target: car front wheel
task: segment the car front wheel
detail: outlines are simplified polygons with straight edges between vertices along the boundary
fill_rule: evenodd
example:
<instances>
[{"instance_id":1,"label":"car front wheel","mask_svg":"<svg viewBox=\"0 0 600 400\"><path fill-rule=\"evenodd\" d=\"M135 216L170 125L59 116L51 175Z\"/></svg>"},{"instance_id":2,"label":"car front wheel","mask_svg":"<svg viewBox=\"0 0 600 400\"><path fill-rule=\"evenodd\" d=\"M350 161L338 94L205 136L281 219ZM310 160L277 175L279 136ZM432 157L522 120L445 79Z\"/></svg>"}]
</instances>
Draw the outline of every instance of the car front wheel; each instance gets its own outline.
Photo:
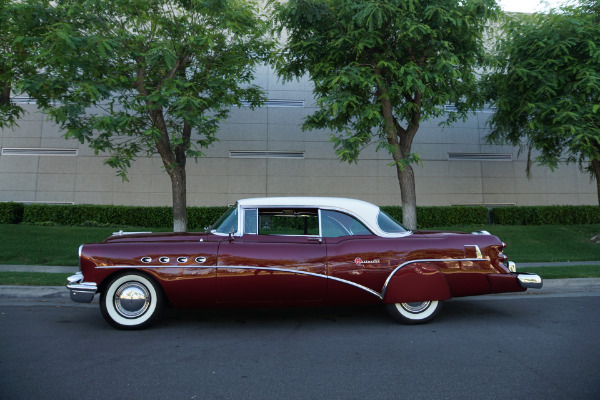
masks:
<instances>
[{"instance_id":1,"label":"car front wheel","mask_svg":"<svg viewBox=\"0 0 600 400\"><path fill-rule=\"evenodd\" d=\"M418 324L425 323L435 318L440 313L442 306L442 301L433 300L435 301L412 302L400 303L386 304L387 311L397 321L404 324Z\"/></svg>"},{"instance_id":2,"label":"car front wheel","mask_svg":"<svg viewBox=\"0 0 600 400\"><path fill-rule=\"evenodd\" d=\"M137 273L128 273L116 277L110 281L106 288L102 293L100 299L100 305L102 314L106 321L112 326L118 329L143 329L150 325L159 315L163 307L164 300L161 288L150 278L144 275Z\"/></svg>"}]
</instances>

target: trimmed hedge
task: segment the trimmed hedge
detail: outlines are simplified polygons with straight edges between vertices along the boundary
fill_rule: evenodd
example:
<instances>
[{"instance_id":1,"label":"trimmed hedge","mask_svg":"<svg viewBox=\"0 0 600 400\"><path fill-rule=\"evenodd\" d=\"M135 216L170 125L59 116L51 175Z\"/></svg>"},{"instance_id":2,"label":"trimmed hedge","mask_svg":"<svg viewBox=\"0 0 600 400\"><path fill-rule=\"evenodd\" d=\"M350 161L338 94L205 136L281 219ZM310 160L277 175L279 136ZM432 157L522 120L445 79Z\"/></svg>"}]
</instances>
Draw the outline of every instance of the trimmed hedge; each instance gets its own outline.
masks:
<instances>
[{"instance_id":1,"label":"trimmed hedge","mask_svg":"<svg viewBox=\"0 0 600 400\"><path fill-rule=\"evenodd\" d=\"M418 228L422 229L434 227L461 225L487 225L489 212L487 208L483 206L425 206L423 207L417 207L417 220ZM382 206L381 209L398 221L402 221L402 207L398 206Z\"/></svg>"},{"instance_id":2,"label":"trimmed hedge","mask_svg":"<svg viewBox=\"0 0 600 400\"><path fill-rule=\"evenodd\" d=\"M588 224L595 224L600 223L599 206L560 206L511 206L495 208L491 210L491 219L493 224L504 225L565 225Z\"/></svg>"},{"instance_id":3,"label":"trimmed hedge","mask_svg":"<svg viewBox=\"0 0 600 400\"><path fill-rule=\"evenodd\" d=\"M117 206L109 205L56 205L40 204L0 203L0 224L15 224L19 223L96 226L133 226L153 228L172 228L172 207ZM498 207L489 211L485 206L438 206L434 207L417 207L418 228L423 229L441 226L466 225L486 225L490 219L492 224L507 225L564 225L600 223L599 210L598 206L520 206ZM214 223L229 207L188 207L188 228L192 231L201 230ZM398 206L382 206L384 211L399 221L402 221L402 208Z\"/></svg>"},{"instance_id":4,"label":"trimmed hedge","mask_svg":"<svg viewBox=\"0 0 600 400\"><path fill-rule=\"evenodd\" d=\"M18 224L22 222L23 218L24 208L24 204L11 202L5 203L0 203L0 224Z\"/></svg>"},{"instance_id":5,"label":"trimmed hedge","mask_svg":"<svg viewBox=\"0 0 600 400\"><path fill-rule=\"evenodd\" d=\"M44 223L51 223L70 226L77 225L89 225L132 226L162 228L172 227L173 221L172 207L113 206L109 205L58 205L33 204L25 206L23 222L35 224ZM188 207L188 229L193 230L201 229L213 224L229 207Z\"/></svg>"}]
</instances>

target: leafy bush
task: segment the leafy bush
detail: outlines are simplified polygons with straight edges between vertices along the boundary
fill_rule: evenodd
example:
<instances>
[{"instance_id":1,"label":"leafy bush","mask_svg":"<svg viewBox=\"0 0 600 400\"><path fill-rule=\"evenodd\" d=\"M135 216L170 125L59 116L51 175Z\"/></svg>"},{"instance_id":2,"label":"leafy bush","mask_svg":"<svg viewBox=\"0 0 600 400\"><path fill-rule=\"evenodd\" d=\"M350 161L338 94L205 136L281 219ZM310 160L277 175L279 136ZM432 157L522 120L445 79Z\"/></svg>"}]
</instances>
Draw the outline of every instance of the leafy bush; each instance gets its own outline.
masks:
<instances>
[{"instance_id":1,"label":"leafy bush","mask_svg":"<svg viewBox=\"0 0 600 400\"><path fill-rule=\"evenodd\" d=\"M27 223L41 225L92 226L123 226L157 228L170 228L172 224L172 207L117 206L107 205L56 205L40 204L0 203L0 223L5 224ZM592 224L600 222L598 206L516 206L495 208L490 211L484 206L433 206L431 207L417 207L418 227L422 229L443 226L466 225L486 225L491 218L492 224L505 225L559 225ZM188 228L192 231L200 231L214 223L229 207L214 206L216 207L188 207ZM402 222L402 208L398 206L383 206L383 210L397 220Z\"/></svg>"},{"instance_id":2,"label":"leafy bush","mask_svg":"<svg viewBox=\"0 0 600 400\"><path fill-rule=\"evenodd\" d=\"M208 227L218 220L228 209L230 207L224 206L214 206L210 207L188 207L188 227L190 230L201 231ZM168 225L171 226L172 222Z\"/></svg>"},{"instance_id":3,"label":"leafy bush","mask_svg":"<svg viewBox=\"0 0 600 400\"><path fill-rule=\"evenodd\" d=\"M488 209L483 206L425 206L423 207L417 207L417 214L418 228L422 229L441 226L462 225L484 225L488 223ZM402 222L402 208L399 206L383 206L381 209L398 221Z\"/></svg>"},{"instance_id":4,"label":"leafy bush","mask_svg":"<svg viewBox=\"0 0 600 400\"><path fill-rule=\"evenodd\" d=\"M9 202L5 203L0 203L0 224L16 224L20 223L23 219L24 205L20 203Z\"/></svg>"},{"instance_id":5,"label":"leafy bush","mask_svg":"<svg viewBox=\"0 0 600 400\"><path fill-rule=\"evenodd\" d=\"M565 225L588 224L595 224L600 222L599 211L598 206L560 206L518 206L500 207L492 209L491 214L491 219L493 224L506 225Z\"/></svg>"},{"instance_id":6,"label":"leafy bush","mask_svg":"<svg viewBox=\"0 0 600 400\"><path fill-rule=\"evenodd\" d=\"M25 207L23 222L34 224L53 222L60 225L75 226L131 226L165 228L172 227L173 216L171 207L114 206L110 205L58 205L32 204ZM212 224L226 211L228 207L189 207L188 212L188 225L190 229L201 229Z\"/></svg>"}]
</instances>

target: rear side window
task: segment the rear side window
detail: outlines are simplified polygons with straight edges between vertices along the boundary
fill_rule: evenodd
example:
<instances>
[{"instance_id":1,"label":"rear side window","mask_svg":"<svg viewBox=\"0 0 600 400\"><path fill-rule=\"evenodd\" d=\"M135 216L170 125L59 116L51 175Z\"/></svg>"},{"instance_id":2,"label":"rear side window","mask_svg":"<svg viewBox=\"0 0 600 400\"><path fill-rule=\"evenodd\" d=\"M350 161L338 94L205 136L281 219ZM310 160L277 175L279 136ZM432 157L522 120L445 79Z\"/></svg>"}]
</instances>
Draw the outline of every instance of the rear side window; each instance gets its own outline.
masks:
<instances>
[{"instance_id":1,"label":"rear side window","mask_svg":"<svg viewBox=\"0 0 600 400\"><path fill-rule=\"evenodd\" d=\"M296 236L305 235L319 235L318 209L293 208L295 209L258 209L258 234L263 235L292 235Z\"/></svg>"},{"instance_id":2,"label":"rear side window","mask_svg":"<svg viewBox=\"0 0 600 400\"><path fill-rule=\"evenodd\" d=\"M398 222L390 216L383 211L380 211L377 219L379 227L383 231L387 233L401 233L409 231L405 228Z\"/></svg>"},{"instance_id":3,"label":"rear side window","mask_svg":"<svg viewBox=\"0 0 600 400\"><path fill-rule=\"evenodd\" d=\"M360 235L372 235L369 229L365 227L362 223L352 216L344 213L330 210L321 210L321 224L323 237L336 237Z\"/></svg>"}]
</instances>

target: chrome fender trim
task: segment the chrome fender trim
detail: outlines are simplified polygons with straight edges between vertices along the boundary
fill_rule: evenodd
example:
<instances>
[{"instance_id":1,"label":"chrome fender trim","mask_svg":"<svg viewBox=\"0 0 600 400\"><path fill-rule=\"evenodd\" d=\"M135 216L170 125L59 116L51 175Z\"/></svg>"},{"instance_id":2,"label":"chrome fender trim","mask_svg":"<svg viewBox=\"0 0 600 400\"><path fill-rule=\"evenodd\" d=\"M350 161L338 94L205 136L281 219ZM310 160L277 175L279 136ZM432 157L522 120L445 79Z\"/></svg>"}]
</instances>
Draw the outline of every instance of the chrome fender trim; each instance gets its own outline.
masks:
<instances>
[{"instance_id":1,"label":"chrome fender trim","mask_svg":"<svg viewBox=\"0 0 600 400\"><path fill-rule=\"evenodd\" d=\"M234 266L203 266L199 265L183 266L164 266L133 265L129 266L100 266L95 268L102 269L130 269L173 268L180 269L184 268L221 269L240 269L255 270L274 271L287 273L291 273L333 280L353 286L363 290L381 299L383 298L380 293L367 287L348 280L317 273L285 268L269 267L247 266L236 265Z\"/></svg>"},{"instance_id":2,"label":"chrome fender trim","mask_svg":"<svg viewBox=\"0 0 600 400\"><path fill-rule=\"evenodd\" d=\"M414 260L408 261L400 265L396 268L391 273L386 280L381 294L382 300L385 296L388 285L392 277L402 268L408 265L416 263L442 262L451 262L484 261L490 261L483 258L464 258L462 259L424 259Z\"/></svg>"},{"instance_id":3,"label":"chrome fender trim","mask_svg":"<svg viewBox=\"0 0 600 400\"><path fill-rule=\"evenodd\" d=\"M424 259L412 260L402 263L392 271L386 280L381 293L363 285L347 280L327 275L305 271L286 268L272 267L244 266L240 265L220 266L212 266L192 265L182 266L168 265L160 266L162 265L151 266L147 265L113 266L100 266L95 268L102 269L132 269L173 268L180 269L184 268L223 269L239 269L273 271L298 274L303 275L332 280L352 286L367 292L382 300L385 296L388 284L395 273L405 266L416 263L429 262L457 262L490 261L484 258L464 258L460 259Z\"/></svg>"}]
</instances>

